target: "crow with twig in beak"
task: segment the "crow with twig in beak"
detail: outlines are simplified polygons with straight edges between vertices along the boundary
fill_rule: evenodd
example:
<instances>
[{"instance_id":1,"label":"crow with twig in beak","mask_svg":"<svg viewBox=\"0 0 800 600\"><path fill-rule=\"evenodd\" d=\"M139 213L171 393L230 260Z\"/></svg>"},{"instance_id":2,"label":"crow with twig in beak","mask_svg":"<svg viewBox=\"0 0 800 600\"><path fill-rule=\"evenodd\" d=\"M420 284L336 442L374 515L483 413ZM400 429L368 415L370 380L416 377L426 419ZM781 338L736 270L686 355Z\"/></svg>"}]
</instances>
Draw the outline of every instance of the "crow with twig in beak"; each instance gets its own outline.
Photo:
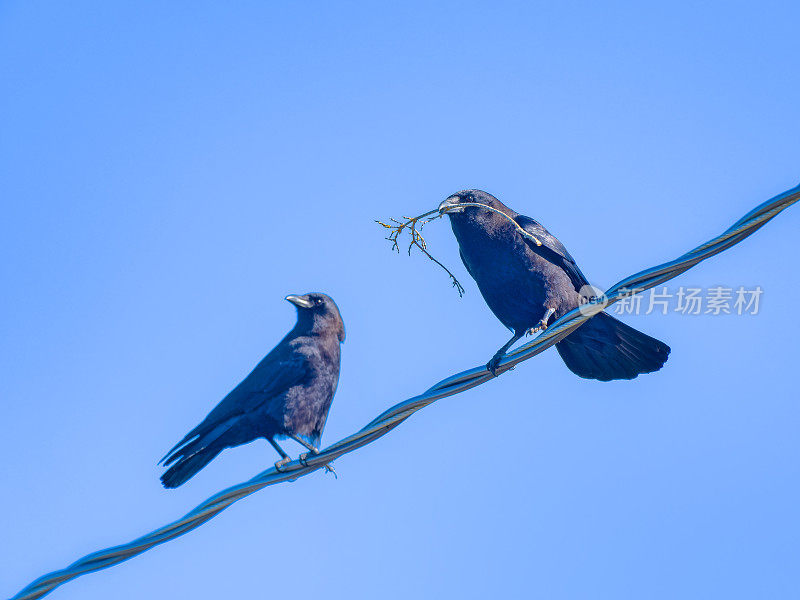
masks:
<instances>
[{"instance_id":1,"label":"crow with twig in beak","mask_svg":"<svg viewBox=\"0 0 800 600\"><path fill-rule=\"evenodd\" d=\"M297 321L295 326L243 381L218 404L201 423L186 435L160 462L167 466L172 465L160 478L166 488L180 486L198 472L224 449L244 444L261 437L269 441L282 458L275 465L278 471L291 460L275 439L290 438L304 446L312 453L317 453L327 416L338 382L340 367L340 345L345 339L344 325L337 306L329 296L321 293L311 293L303 295L290 295L285 298L297 307Z\"/></svg>"},{"instance_id":2,"label":"crow with twig in beak","mask_svg":"<svg viewBox=\"0 0 800 600\"><path fill-rule=\"evenodd\" d=\"M585 303L593 289L561 242L535 220L517 213L488 193L478 190L465 190L449 197L439 205L439 212L448 216L460 249L461 258L467 270L476 282L488 306L501 322L515 334L489 361L487 368L496 375L499 364L508 349L525 334L544 330L550 321ZM670 350L666 344L634 329L601 311L555 345L569 369L581 377L600 380L631 379L640 374L659 370L667 360Z\"/></svg>"}]
</instances>

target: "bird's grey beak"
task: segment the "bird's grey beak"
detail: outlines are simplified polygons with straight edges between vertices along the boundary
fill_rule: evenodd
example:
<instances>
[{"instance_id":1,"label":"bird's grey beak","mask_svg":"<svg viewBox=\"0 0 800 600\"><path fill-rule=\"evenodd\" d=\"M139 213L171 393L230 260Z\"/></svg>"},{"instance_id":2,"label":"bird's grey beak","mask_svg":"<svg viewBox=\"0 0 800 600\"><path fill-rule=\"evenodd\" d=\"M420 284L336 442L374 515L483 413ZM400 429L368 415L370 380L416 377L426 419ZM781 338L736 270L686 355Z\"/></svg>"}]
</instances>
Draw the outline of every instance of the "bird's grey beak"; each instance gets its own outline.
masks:
<instances>
[{"instance_id":1,"label":"bird's grey beak","mask_svg":"<svg viewBox=\"0 0 800 600\"><path fill-rule=\"evenodd\" d=\"M311 301L301 296L293 295L289 295L284 299L291 303L300 308L309 308L313 305Z\"/></svg>"},{"instance_id":2,"label":"bird's grey beak","mask_svg":"<svg viewBox=\"0 0 800 600\"><path fill-rule=\"evenodd\" d=\"M438 212L441 214L454 213L464 211L463 207L459 207L457 203L459 198L454 196L448 198L441 203L438 207Z\"/></svg>"}]
</instances>

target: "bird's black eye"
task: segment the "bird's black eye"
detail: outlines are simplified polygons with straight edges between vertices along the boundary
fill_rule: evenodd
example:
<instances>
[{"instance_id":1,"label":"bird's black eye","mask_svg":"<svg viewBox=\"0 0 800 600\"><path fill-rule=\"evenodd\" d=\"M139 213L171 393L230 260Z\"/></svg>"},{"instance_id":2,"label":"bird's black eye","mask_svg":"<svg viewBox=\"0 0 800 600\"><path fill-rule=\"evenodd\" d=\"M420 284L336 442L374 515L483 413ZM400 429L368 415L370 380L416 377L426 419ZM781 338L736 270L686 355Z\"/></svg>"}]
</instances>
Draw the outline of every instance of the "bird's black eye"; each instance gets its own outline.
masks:
<instances>
[{"instance_id":1,"label":"bird's black eye","mask_svg":"<svg viewBox=\"0 0 800 600\"><path fill-rule=\"evenodd\" d=\"M314 303L317 305L321 305L323 302L322 298L317 297L317 298L314 299Z\"/></svg>"}]
</instances>

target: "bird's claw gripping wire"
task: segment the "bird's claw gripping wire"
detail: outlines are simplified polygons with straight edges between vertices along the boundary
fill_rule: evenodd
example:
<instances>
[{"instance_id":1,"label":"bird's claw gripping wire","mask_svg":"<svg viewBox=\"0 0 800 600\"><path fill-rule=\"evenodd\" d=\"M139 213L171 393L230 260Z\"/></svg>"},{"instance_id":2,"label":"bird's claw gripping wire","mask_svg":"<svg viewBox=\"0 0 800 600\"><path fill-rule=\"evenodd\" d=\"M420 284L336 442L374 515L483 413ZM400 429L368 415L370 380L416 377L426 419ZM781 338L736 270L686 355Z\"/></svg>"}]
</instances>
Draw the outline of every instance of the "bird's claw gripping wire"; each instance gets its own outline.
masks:
<instances>
[{"instance_id":1,"label":"bird's claw gripping wire","mask_svg":"<svg viewBox=\"0 0 800 600\"><path fill-rule=\"evenodd\" d=\"M514 336L501 348L495 354L486 366L487 370L495 377L499 375L498 370L500 363L505 356L509 348L521 338L524 334L515 332ZM543 317L536 326L525 331L525 335L532 335L547 329L549 319L555 312L554 308L548 308ZM513 370L513 366L506 370Z\"/></svg>"},{"instance_id":2,"label":"bird's claw gripping wire","mask_svg":"<svg viewBox=\"0 0 800 600\"><path fill-rule=\"evenodd\" d=\"M502 359L505 354L495 354L486 365L487 369L494 377L498 377L498 373L497 370Z\"/></svg>"},{"instance_id":3,"label":"bird's claw gripping wire","mask_svg":"<svg viewBox=\"0 0 800 600\"><path fill-rule=\"evenodd\" d=\"M547 328L549 319L556 310L549 308L548 309L544 316L536 326L530 329L526 333L526 335L533 335L537 333L545 331Z\"/></svg>"},{"instance_id":4,"label":"bird's claw gripping wire","mask_svg":"<svg viewBox=\"0 0 800 600\"><path fill-rule=\"evenodd\" d=\"M305 467L308 467L307 461L310 454L319 454L319 449L315 449L308 452L301 453L298 458L299 462ZM326 473L333 473L335 478L338 479L338 475L334 468L328 463L323 466Z\"/></svg>"},{"instance_id":5,"label":"bird's claw gripping wire","mask_svg":"<svg viewBox=\"0 0 800 600\"><path fill-rule=\"evenodd\" d=\"M279 472L286 472L283 468L284 466L290 462L291 462L291 458L287 456L274 463L275 469Z\"/></svg>"},{"instance_id":6,"label":"bird's claw gripping wire","mask_svg":"<svg viewBox=\"0 0 800 600\"><path fill-rule=\"evenodd\" d=\"M500 363L505 356L505 352L496 354L487 364L486 367L491 373L494 377L498 377L500 375L497 371ZM506 370L510 371L515 369L515 366L511 366Z\"/></svg>"}]
</instances>

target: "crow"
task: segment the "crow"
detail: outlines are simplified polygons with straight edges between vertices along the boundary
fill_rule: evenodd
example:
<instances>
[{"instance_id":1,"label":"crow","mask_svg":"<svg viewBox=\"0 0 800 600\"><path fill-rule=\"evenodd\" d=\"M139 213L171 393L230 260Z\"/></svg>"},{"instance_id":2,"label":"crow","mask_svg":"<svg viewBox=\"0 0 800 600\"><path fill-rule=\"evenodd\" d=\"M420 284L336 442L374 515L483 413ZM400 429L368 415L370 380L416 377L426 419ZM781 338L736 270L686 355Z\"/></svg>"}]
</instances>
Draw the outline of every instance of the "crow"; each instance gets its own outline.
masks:
<instances>
[{"instance_id":1,"label":"crow","mask_svg":"<svg viewBox=\"0 0 800 600\"><path fill-rule=\"evenodd\" d=\"M340 368L340 345L345 339L344 325L337 306L329 296L321 293L309 293L304 295L289 295L285 299L297 307L297 321L294 327L253 370L250 374L219 403L198 426L192 430L160 461L165 467L174 463L160 478L165 488L176 488L187 481L226 448L237 446L261 437L269 441L282 458L274 466L279 470L291 460L275 439L290 438L304 446L312 453L318 453L318 447L332 400L338 383Z\"/></svg>"},{"instance_id":2,"label":"crow","mask_svg":"<svg viewBox=\"0 0 800 600\"><path fill-rule=\"evenodd\" d=\"M551 317L556 319L585 302L592 289L574 260L560 241L535 220L517 213L489 194L480 190L466 190L452 195L438 206L439 214L448 214L465 268L476 282L488 306L499 320L514 333L510 341L500 348L486 366L496 376L497 367L508 349L525 334L545 330ZM670 352L669 345L638 331L602 311L555 345L557 350L569 369L580 377L605 381L634 378L639 374L657 371L664 365ZM519 227L530 235L522 234Z\"/></svg>"}]
</instances>

